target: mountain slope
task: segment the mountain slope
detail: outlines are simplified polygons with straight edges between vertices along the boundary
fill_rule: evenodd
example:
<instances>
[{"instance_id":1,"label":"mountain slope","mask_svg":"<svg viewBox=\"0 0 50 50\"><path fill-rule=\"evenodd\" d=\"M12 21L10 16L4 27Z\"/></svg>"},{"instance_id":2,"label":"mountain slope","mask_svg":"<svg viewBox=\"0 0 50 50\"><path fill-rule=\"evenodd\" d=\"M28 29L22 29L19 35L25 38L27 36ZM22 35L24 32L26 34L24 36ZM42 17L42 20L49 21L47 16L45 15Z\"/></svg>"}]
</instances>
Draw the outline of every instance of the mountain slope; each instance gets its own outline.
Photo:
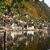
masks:
<instances>
[{"instance_id":1,"label":"mountain slope","mask_svg":"<svg viewBox=\"0 0 50 50\"><path fill-rule=\"evenodd\" d=\"M41 2L36 3L30 2L26 2L26 4L24 4L26 10L30 15L31 16L34 18L32 19L39 20L41 19L50 20L50 9L45 3Z\"/></svg>"}]
</instances>

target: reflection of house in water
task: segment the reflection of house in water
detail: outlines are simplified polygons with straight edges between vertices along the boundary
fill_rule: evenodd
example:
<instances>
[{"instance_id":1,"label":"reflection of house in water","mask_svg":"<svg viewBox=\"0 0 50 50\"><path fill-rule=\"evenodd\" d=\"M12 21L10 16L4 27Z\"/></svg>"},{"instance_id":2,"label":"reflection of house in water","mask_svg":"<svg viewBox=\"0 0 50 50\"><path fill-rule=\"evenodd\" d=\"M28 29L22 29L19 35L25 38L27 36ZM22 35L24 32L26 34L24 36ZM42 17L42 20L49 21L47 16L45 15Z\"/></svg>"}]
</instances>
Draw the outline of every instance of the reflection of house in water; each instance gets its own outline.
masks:
<instances>
[{"instance_id":1,"label":"reflection of house in water","mask_svg":"<svg viewBox=\"0 0 50 50\"><path fill-rule=\"evenodd\" d=\"M42 32L41 36L44 37L48 37L48 28L47 24L43 23L39 24L41 25L40 30L40 34Z\"/></svg>"},{"instance_id":2,"label":"reflection of house in water","mask_svg":"<svg viewBox=\"0 0 50 50\"><path fill-rule=\"evenodd\" d=\"M22 33L21 29L22 31L22 27L20 23L18 22L13 22L11 26L13 29L13 31L11 31L11 35L14 39L14 36L21 35Z\"/></svg>"},{"instance_id":3,"label":"reflection of house in water","mask_svg":"<svg viewBox=\"0 0 50 50\"><path fill-rule=\"evenodd\" d=\"M33 20L29 20L31 21L28 21L28 23L22 26L21 23L17 22L13 22L11 26L13 29L12 33L11 31L11 35L14 39L14 34L16 36L17 35L28 34L26 35L30 34L34 35L34 24Z\"/></svg>"},{"instance_id":4,"label":"reflection of house in water","mask_svg":"<svg viewBox=\"0 0 50 50\"><path fill-rule=\"evenodd\" d=\"M34 35L34 21L32 20L28 22L27 27L27 31L28 29L27 34L31 34Z\"/></svg>"},{"instance_id":5,"label":"reflection of house in water","mask_svg":"<svg viewBox=\"0 0 50 50\"><path fill-rule=\"evenodd\" d=\"M0 45L3 44L4 38L4 31L0 29Z\"/></svg>"},{"instance_id":6,"label":"reflection of house in water","mask_svg":"<svg viewBox=\"0 0 50 50\"><path fill-rule=\"evenodd\" d=\"M33 20L32 20L28 21L28 23L24 26L24 30L26 31L23 32L28 34L26 35L30 34L34 35L34 24Z\"/></svg>"},{"instance_id":7,"label":"reflection of house in water","mask_svg":"<svg viewBox=\"0 0 50 50\"><path fill-rule=\"evenodd\" d=\"M45 24L43 25L43 29L44 37L45 35L48 36L48 29L47 24Z\"/></svg>"}]
</instances>

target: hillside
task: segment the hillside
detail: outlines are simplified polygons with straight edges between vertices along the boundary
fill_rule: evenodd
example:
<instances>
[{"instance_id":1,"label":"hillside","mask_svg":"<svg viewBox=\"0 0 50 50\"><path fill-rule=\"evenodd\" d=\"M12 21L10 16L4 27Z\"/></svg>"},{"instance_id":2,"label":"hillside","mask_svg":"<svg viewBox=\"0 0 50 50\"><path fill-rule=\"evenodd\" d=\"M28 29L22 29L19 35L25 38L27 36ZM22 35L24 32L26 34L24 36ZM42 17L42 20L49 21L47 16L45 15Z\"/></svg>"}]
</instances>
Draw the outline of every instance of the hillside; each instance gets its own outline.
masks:
<instances>
[{"instance_id":1,"label":"hillside","mask_svg":"<svg viewBox=\"0 0 50 50\"><path fill-rule=\"evenodd\" d=\"M49 20L50 18L50 9L44 2L40 2L40 0L38 3L28 2L25 3L27 4L24 4L26 10L30 15L30 17L31 15L33 19L38 20L42 19Z\"/></svg>"}]
</instances>

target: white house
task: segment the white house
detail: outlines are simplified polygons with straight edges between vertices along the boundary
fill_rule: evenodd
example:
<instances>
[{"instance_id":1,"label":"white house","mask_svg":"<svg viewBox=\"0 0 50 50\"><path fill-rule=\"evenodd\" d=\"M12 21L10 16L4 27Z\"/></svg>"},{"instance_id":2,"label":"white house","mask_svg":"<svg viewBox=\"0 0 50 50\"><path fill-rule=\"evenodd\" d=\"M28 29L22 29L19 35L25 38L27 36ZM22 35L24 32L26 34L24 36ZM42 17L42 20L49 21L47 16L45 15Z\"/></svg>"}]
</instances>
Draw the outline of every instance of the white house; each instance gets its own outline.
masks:
<instances>
[{"instance_id":1,"label":"white house","mask_svg":"<svg viewBox=\"0 0 50 50\"><path fill-rule=\"evenodd\" d=\"M28 29L27 34L30 34L34 35L34 24L33 20L32 20L28 22L27 29L27 31Z\"/></svg>"},{"instance_id":2,"label":"white house","mask_svg":"<svg viewBox=\"0 0 50 50\"><path fill-rule=\"evenodd\" d=\"M48 36L48 27L44 27L43 29L43 33L47 36Z\"/></svg>"},{"instance_id":3,"label":"white house","mask_svg":"<svg viewBox=\"0 0 50 50\"><path fill-rule=\"evenodd\" d=\"M27 34L31 34L34 35L34 26L30 27L27 26L27 31L28 29Z\"/></svg>"},{"instance_id":4,"label":"white house","mask_svg":"<svg viewBox=\"0 0 50 50\"><path fill-rule=\"evenodd\" d=\"M13 29L18 30L22 30L22 26L19 24L14 22L14 24L13 22L11 26L12 28Z\"/></svg>"},{"instance_id":5,"label":"white house","mask_svg":"<svg viewBox=\"0 0 50 50\"><path fill-rule=\"evenodd\" d=\"M22 26L20 25L17 24L19 23L12 23L11 28L12 26L13 31L11 33L12 38L15 38L15 36L20 35L22 35Z\"/></svg>"}]
</instances>

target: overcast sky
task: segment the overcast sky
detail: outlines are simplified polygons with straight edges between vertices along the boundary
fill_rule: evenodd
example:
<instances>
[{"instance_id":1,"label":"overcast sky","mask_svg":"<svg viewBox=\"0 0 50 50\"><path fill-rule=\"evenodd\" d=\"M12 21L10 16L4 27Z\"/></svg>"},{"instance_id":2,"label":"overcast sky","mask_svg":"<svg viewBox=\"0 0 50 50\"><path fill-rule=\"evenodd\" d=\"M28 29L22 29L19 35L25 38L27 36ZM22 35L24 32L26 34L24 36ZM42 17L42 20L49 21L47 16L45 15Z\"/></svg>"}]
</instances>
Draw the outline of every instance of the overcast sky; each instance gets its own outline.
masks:
<instances>
[{"instance_id":1,"label":"overcast sky","mask_svg":"<svg viewBox=\"0 0 50 50\"><path fill-rule=\"evenodd\" d=\"M49 7L50 7L50 0L45 0L45 4L46 2Z\"/></svg>"},{"instance_id":2,"label":"overcast sky","mask_svg":"<svg viewBox=\"0 0 50 50\"><path fill-rule=\"evenodd\" d=\"M46 4L50 7L50 0L44 0ZM43 0L41 0L41 1L42 1Z\"/></svg>"}]
</instances>

